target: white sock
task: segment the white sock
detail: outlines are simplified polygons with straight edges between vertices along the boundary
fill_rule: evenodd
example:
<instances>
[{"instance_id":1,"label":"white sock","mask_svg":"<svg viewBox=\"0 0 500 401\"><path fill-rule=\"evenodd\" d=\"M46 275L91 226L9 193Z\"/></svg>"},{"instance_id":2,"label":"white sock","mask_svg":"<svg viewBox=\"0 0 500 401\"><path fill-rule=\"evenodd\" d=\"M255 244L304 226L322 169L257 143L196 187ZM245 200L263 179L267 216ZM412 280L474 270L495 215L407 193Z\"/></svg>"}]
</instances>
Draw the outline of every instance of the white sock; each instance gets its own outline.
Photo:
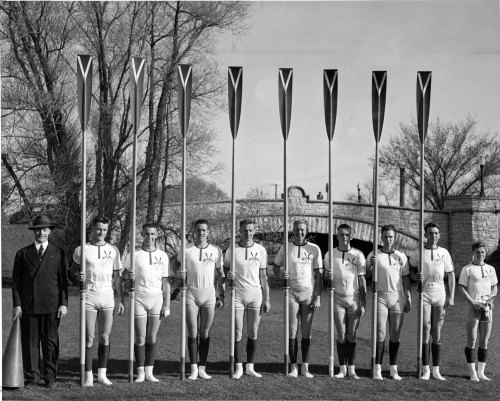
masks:
<instances>
[{"instance_id":1,"label":"white sock","mask_svg":"<svg viewBox=\"0 0 500 401\"><path fill-rule=\"evenodd\" d=\"M293 377L298 377L298 368L296 362L295 364L291 364L291 368L289 373L288 376Z\"/></svg>"},{"instance_id":2,"label":"white sock","mask_svg":"<svg viewBox=\"0 0 500 401\"><path fill-rule=\"evenodd\" d=\"M142 365L141 367L137 367L137 377L135 381L135 382L139 383L140 382L144 382L145 380L145 369Z\"/></svg>"},{"instance_id":3,"label":"white sock","mask_svg":"<svg viewBox=\"0 0 500 401\"><path fill-rule=\"evenodd\" d=\"M478 378L482 380L489 381L491 380L487 376L486 377L484 372L485 368L486 362L478 362Z\"/></svg>"},{"instance_id":4,"label":"white sock","mask_svg":"<svg viewBox=\"0 0 500 401\"><path fill-rule=\"evenodd\" d=\"M473 381L479 381L479 379L476 371L476 367L475 363L467 363L469 370L470 380Z\"/></svg>"},{"instance_id":5,"label":"white sock","mask_svg":"<svg viewBox=\"0 0 500 401\"><path fill-rule=\"evenodd\" d=\"M420 379L425 380L429 380L430 378L430 369L429 365L424 365L422 368L422 377L421 375Z\"/></svg>"},{"instance_id":6,"label":"white sock","mask_svg":"<svg viewBox=\"0 0 500 401\"><path fill-rule=\"evenodd\" d=\"M92 387L93 385L93 372L91 371L85 371L84 386L87 387Z\"/></svg>"},{"instance_id":7,"label":"white sock","mask_svg":"<svg viewBox=\"0 0 500 401\"><path fill-rule=\"evenodd\" d=\"M113 383L107 379L106 375L107 369L105 368L98 368L98 381L99 383L107 385L111 385Z\"/></svg>"},{"instance_id":8,"label":"white sock","mask_svg":"<svg viewBox=\"0 0 500 401\"><path fill-rule=\"evenodd\" d=\"M383 380L382 374L381 371L382 365L380 364L375 364L374 372L374 376L373 379L376 380Z\"/></svg>"},{"instance_id":9,"label":"white sock","mask_svg":"<svg viewBox=\"0 0 500 401\"><path fill-rule=\"evenodd\" d=\"M233 377L236 379L240 379L242 377L243 373L243 368L242 363L235 363L235 372Z\"/></svg>"},{"instance_id":10,"label":"white sock","mask_svg":"<svg viewBox=\"0 0 500 401\"><path fill-rule=\"evenodd\" d=\"M206 372L206 367L204 366L199 366L199 377L203 379L208 380L212 379L212 376L208 375Z\"/></svg>"},{"instance_id":11,"label":"white sock","mask_svg":"<svg viewBox=\"0 0 500 401\"><path fill-rule=\"evenodd\" d=\"M154 382L159 382L159 380L153 376L153 366L146 366L145 369L145 378L147 381Z\"/></svg>"},{"instance_id":12,"label":"white sock","mask_svg":"<svg viewBox=\"0 0 500 401\"><path fill-rule=\"evenodd\" d=\"M262 376L262 375L256 372L255 372L254 368L254 364L252 363L247 363L246 366L246 373L247 375L259 378L263 377Z\"/></svg>"},{"instance_id":13,"label":"white sock","mask_svg":"<svg viewBox=\"0 0 500 401\"><path fill-rule=\"evenodd\" d=\"M191 373L188 377L189 380L196 380L198 377L199 372L197 364L191 364Z\"/></svg>"},{"instance_id":14,"label":"white sock","mask_svg":"<svg viewBox=\"0 0 500 401\"><path fill-rule=\"evenodd\" d=\"M309 364L307 363L302 363L301 368L301 375L307 378L313 378L314 376L309 372L308 367Z\"/></svg>"},{"instance_id":15,"label":"white sock","mask_svg":"<svg viewBox=\"0 0 500 401\"><path fill-rule=\"evenodd\" d=\"M440 373L439 366L433 366L432 373L434 379L443 381L446 380Z\"/></svg>"},{"instance_id":16,"label":"white sock","mask_svg":"<svg viewBox=\"0 0 500 401\"><path fill-rule=\"evenodd\" d=\"M340 370L338 374L334 376L337 378L345 378L347 374L347 366L345 365L340 365Z\"/></svg>"},{"instance_id":17,"label":"white sock","mask_svg":"<svg viewBox=\"0 0 500 401\"><path fill-rule=\"evenodd\" d=\"M390 375L393 380L398 380L396 381L402 380L401 376L398 374L397 365L390 365Z\"/></svg>"},{"instance_id":18,"label":"white sock","mask_svg":"<svg viewBox=\"0 0 500 401\"><path fill-rule=\"evenodd\" d=\"M349 377L353 378L354 379L359 379L359 376L356 374L355 369L355 365L348 365L348 373Z\"/></svg>"}]
</instances>

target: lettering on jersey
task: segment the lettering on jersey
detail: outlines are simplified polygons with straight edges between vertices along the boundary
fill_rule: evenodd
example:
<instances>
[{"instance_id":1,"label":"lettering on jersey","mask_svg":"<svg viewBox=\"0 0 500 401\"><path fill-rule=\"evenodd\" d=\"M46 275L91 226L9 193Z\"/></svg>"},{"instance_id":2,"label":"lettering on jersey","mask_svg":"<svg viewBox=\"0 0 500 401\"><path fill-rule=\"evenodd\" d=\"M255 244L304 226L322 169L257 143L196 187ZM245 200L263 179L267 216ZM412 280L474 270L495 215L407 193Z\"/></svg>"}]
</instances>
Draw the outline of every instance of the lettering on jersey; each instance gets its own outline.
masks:
<instances>
[{"instance_id":1,"label":"lettering on jersey","mask_svg":"<svg viewBox=\"0 0 500 401\"><path fill-rule=\"evenodd\" d=\"M248 259L251 263L253 265L258 265L260 264L260 260L258 256L258 252L252 253L254 252L250 252L250 258Z\"/></svg>"}]
</instances>

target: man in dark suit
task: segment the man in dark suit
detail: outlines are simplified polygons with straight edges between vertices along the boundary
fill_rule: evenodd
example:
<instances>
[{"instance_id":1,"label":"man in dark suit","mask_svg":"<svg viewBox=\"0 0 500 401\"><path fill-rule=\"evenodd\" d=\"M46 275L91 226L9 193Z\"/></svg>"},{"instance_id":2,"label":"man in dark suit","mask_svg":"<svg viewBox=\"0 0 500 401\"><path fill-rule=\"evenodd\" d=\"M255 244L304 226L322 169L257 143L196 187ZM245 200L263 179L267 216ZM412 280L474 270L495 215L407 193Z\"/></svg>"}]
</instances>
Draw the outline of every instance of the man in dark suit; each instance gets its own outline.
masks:
<instances>
[{"instance_id":1,"label":"man in dark suit","mask_svg":"<svg viewBox=\"0 0 500 401\"><path fill-rule=\"evenodd\" d=\"M24 374L28 385L38 384L40 377L40 343L42 348L44 367L43 377L47 388L55 388L59 341L58 330L60 319L66 315L68 299L67 259L63 250L48 242L48 238L51 231L55 226L47 216L41 215L36 217L29 228L34 234L35 242L17 251L15 258L13 272L13 318L19 316L21 320L21 335L23 356Z\"/></svg>"}]
</instances>

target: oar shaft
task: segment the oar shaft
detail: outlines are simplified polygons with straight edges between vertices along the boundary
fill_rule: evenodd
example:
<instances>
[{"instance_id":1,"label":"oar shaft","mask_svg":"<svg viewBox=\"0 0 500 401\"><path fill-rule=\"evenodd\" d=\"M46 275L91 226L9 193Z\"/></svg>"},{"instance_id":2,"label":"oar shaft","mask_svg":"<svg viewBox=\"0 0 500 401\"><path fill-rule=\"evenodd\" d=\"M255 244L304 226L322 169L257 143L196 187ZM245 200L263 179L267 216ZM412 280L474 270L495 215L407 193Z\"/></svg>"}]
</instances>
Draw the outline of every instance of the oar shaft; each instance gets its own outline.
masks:
<instances>
[{"instance_id":1,"label":"oar shaft","mask_svg":"<svg viewBox=\"0 0 500 401\"><path fill-rule=\"evenodd\" d=\"M425 182L424 159L425 151L424 142L422 140L420 152L420 202L419 225L419 235L420 239L419 244L419 255L418 272L422 273L424 242L423 233L424 235L424 210L425 206L424 189ZM419 379L422 374L422 350L423 328L423 306L422 287L422 283L419 281L417 285L418 291L418 317L417 340L417 376Z\"/></svg>"},{"instance_id":2,"label":"oar shaft","mask_svg":"<svg viewBox=\"0 0 500 401\"><path fill-rule=\"evenodd\" d=\"M283 244L284 250L284 270L287 275L288 273L288 204L287 170L287 155L286 138L284 141L284 188L283 190L284 194L284 218L283 222L284 230ZM284 283L284 333L283 337L284 345L284 371L285 375L288 375L289 356L288 346L289 338L289 280L285 278Z\"/></svg>"},{"instance_id":3,"label":"oar shaft","mask_svg":"<svg viewBox=\"0 0 500 401\"><path fill-rule=\"evenodd\" d=\"M181 214L181 233L180 237L181 247L181 268L184 275L186 272L185 237L186 233L186 135L183 135L182 156L182 191ZM186 279L183 278L181 284L182 288L181 293L182 300L181 323L181 349L180 358L181 380L185 380L185 359L186 337Z\"/></svg>"},{"instance_id":4,"label":"oar shaft","mask_svg":"<svg viewBox=\"0 0 500 401\"><path fill-rule=\"evenodd\" d=\"M378 271L378 258L376 258L375 263L373 267L372 280L373 304L372 309L371 345L371 368L372 378L375 378L375 366L377 338L377 307L378 297L377 293ZM378 246L378 222L379 218L378 213L378 180L379 156L378 141L376 141L375 159L374 178L374 215L373 238L373 253L376 257Z\"/></svg>"},{"instance_id":5,"label":"oar shaft","mask_svg":"<svg viewBox=\"0 0 500 401\"><path fill-rule=\"evenodd\" d=\"M329 230L329 240L328 244L329 262L329 266L325 266L329 271L333 271L333 259L332 255L333 249L333 199L331 195L332 189L332 141L329 139L329 169L328 186L329 190L327 194L328 200ZM329 280L328 290L329 298L329 312L328 316L329 332L329 376L334 377L334 355L335 351L334 334L334 297L333 280Z\"/></svg>"},{"instance_id":6,"label":"oar shaft","mask_svg":"<svg viewBox=\"0 0 500 401\"><path fill-rule=\"evenodd\" d=\"M86 255L85 249L86 239L86 132L84 129L82 139L82 177L81 200L81 255L80 272L81 274L85 273ZM83 388L85 377L86 328L86 312L85 308L86 296L86 292L85 283L81 281L80 286L80 367L81 365L80 378L81 385Z\"/></svg>"},{"instance_id":7,"label":"oar shaft","mask_svg":"<svg viewBox=\"0 0 500 401\"><path fill-rule=\"evenodd\" d=\"M236 211L235 188L235 138L233 138L232 147L232 182L231 197L232 201L231 208L231 263L230 267L233 277L230 281L231 304L230 345L230 378L234 378L235 360L234 362L235 340L235 294L234 283L235 261L236 228Z\"/></svg>"}]
</instances>

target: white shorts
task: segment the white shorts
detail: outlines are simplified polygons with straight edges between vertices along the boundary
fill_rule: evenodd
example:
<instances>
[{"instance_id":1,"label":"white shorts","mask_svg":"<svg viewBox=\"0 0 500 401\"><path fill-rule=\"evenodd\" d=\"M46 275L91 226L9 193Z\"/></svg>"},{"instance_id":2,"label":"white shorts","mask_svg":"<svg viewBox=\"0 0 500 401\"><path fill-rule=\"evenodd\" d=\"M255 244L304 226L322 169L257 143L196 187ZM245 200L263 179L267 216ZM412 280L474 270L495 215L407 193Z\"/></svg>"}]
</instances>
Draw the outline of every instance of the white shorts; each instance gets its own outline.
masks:
<instances>
[{"instance_id":1,"label":"white shorts","mask_svg":"<svg viewBox=\"0 0 500 401\"><path fill-rule=\"evenodd\" d=\"M307 289L298 289L290 288L289 293L289 304L310 305L312 304L313 300L313 296L314 290L313 288Z\"/></svg>"},{"instance_id":2,"label":"white shorts","mask_svg":"<svg viewBox=\"0 0 500 401\"><path fill-rule=\"evenodd\" d=\"M340 294L335 291L334 304L334 311L346 311L351 314L353 313L357 313L360 307L360 302L359 291L355 291L354 293L350 294Z\"/></svg>"},{"instance_id":3,"label":"white shorts","mask_svg":"<svg viewBox=\"0 0 500 401\"><path fill-rule=\"evenodd\" d=\"M193 305L199 307L215 308L216 302L216 298L215 287L211 287L207 288L201 288L187 287L186 292L186 305Z\"/></svg>"},{"instance_id":4,"label":"white shorts","mask_svg":"<svg viewBox=\"0 0 500 401\"><path fill-rule=\"evenodd\" d=\"M114 293L112 288L102 290L101 292L96 292L88 290L86 293L85 310L90 311L106 310L110 309L113 310L115 305L114 300Z\"/></svg>"},{"instance_id":5,"label":"white shorts","mask_svg":"<svg viewBox=\"0 0 500 401\"><path fill-rule=\"evenodd\" d=\"M444 287L428 287L423 290L422 295L424 305L437 306L444 306L446 298L446 292Z\"/></svg>"},{"instance_id":6,"label":"white shorts","mask_svg":"<svg viewBox=\"0 0 500 401\"><path fill-rule=\"evenodd\" d=\"M158 293L149 294L137 293L135 295L135 316L138 317L150 315L160 315L161 310L163 302L163 293Z\"/></svg>"},{"instance_id":7,"label":"white shorts","mask_svg":"<svg viewBox=\"0 0 500 401\"><path fill-rule=\"evenodd\" d=\"M247 308L254 309L260 309L262 304L262 291L261 287L253 287L249 288L235 288L235 309L243 309Z\"/></svg>"},{"instance_id":8,"label":"white shorts","mask_svg":"<svg viewBox=\"0 0 500 401\"><path fill-rule=\"evenodd\" d=\"M387 310L392 313L403 313L404 301L401 292L378 292L377 301L378 299L377 306L378 310Z\"/></svg>"}]
</instances>

